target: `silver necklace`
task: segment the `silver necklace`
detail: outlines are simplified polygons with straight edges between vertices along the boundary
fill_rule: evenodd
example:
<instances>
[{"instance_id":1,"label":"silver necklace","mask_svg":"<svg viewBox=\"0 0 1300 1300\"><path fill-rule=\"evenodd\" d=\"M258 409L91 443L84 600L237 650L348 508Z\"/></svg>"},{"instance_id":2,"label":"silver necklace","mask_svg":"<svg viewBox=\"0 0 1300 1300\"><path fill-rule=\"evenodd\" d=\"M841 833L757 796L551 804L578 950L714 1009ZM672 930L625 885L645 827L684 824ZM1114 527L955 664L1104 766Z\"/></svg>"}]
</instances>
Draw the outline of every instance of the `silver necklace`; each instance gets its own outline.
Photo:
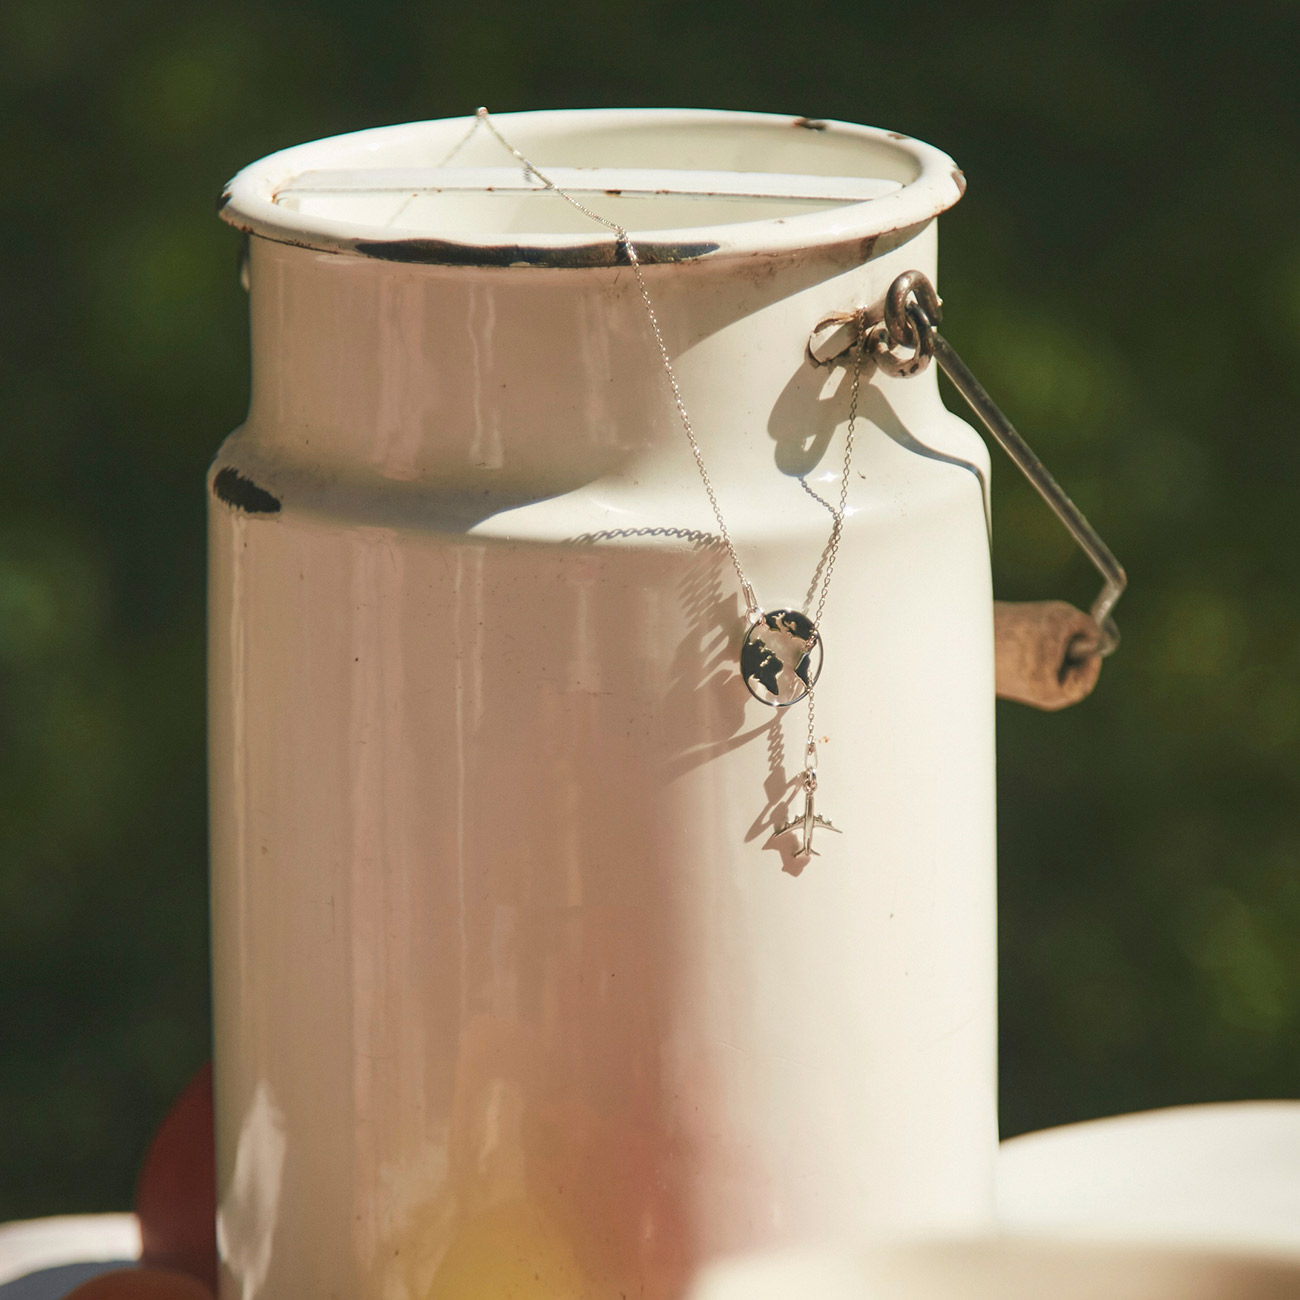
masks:
<instances>
[{"instance_id":1,"label":"silver necklace","mask_svg":"<svg viewBox=\"0 0 1300 1300\"><path fill-rule=\"evenodd\" d=\"M500 132L486 108L478 108L474 126L443 163L459 152L480 125L485 126L531 177L588 218L613 232L628 258L648 318L679 417L718 528L718 533L736 573L746 605L746 630L739 653L740 675L750 693L762 703L779 709L808 700L805 766L801 778L805 803L800 813L774 830L774 838L793 832L798 836L795 858L805 858L813 853L813 832L819 827L839 833L830 820L816 812L817 766L814 689L822 670L824 648L820 627L842 538L855 439L866 314L860 312L853 358L850 401L839 497L834 505L804 486L832 514L832 527L810 584L810 604L815 594L814 613L784 608L768 612L760 606L728 528L678 382L634 244L625 228L597 213L554 183Z\"/></svg>"}]
</instances>

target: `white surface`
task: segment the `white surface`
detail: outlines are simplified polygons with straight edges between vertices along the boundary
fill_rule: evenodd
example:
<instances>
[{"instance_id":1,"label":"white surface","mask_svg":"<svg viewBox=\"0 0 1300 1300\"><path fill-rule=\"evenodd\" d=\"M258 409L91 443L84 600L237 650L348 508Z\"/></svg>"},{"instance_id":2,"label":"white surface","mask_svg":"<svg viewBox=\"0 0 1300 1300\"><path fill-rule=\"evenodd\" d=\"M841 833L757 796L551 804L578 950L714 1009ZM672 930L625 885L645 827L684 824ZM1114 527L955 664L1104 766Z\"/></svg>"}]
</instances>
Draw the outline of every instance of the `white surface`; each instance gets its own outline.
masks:
<instances>
[{"instance_id":1,"label":"white surface","mask_svg":"<svg viewBox=\"0 0 1300 1300\"><path fill-rule=\"evenodd\" d=\"M805 710L777 713L750 698L736 671L743 609L727 557L687 535L716 530L629 271L423 266L252 240L253 404L216 461L280 499L278 513L247 514L214 498L211 516L211 765L218 1172L224 1243L245 1290L276 1299L451 1295L505 1260L581 1281L593 1295L675 1296L686 1269L718 1253L892 1231L959 1231L992 1222L995 1141L994 706L991 587L978 436L941 406L934 371L914 379L865 378L849 516L824 624L826 667L818 686L819 809L837 824L805 863L772 831L800 807ZM846 373L807 361L808 331L830 312L877 301L903 269L936 270L934 225L871 246L646 266L646 277L727 519L759 596L769 609L802 606L831 522L792 471L835 499L848 405ZM747 169L802 170L829 137L785 123L741 131Z\"/></svg>"},{"instance_id":2,"label":"white surface","mask_svg":"<svg viewBox=\"0 0 1300 1300\"><path fill-rule=\"evenodd\" d=\"M689 1292L688 1300L1294 1300L1300 1293L1300 1264L1233 1253L1105 1244L1087 1245L1006 1238L991 1240L920 1244L855 1252L817 1252L728 1263L710 1269Z\"/></svg>"},{"instance_id":3,"label":"white surface","mask_svg":"<svg viewBox=\"0 0 1300 1300\"><path fill-rule=\"evenodd\" d=\"M825 1250L769 1255L721 1263L708 1268L691 1288L688 1300L953 1300L1186 1300L1292 1300L1300 1291L1300 1264L1223 1252L1095 1245L1081 1247L1062 1242L997 1239L911 1245L854 1252ZM82 1262L116 1262L139 1257L139 1229L133 1214L108 1214L52 1218L0 1225L0 1286L37 1271Z\"/></svg>"},{"instance_id":4,"label":"white surface","mask_svg":"<svg viewBox=\"0 0 1300 1300\"><path fill-rule=\"evenodd\" d=\"M141 1252L140 1226L136 1216L130 1212L93 1215L61 1216L0 1224L0 1285L42 1269L83 1262L113 1262L138 1259Z\"/></svg>"},{"instance_id":5,"label":"white surface","mask_svg":"<svg viewBox=\"0 0 1300 1300\"><path fill-rule=\"evenodd\" d=\"M1029 1134L1003 1143L998 1160L999 1220L1009 1231L1073 1235L1116 1240L1188 1242L1270 1250L1300 1256L1300 1102L1274 1101L1183 1107L1126 1115Z\"/></svg>"}]
</instances>

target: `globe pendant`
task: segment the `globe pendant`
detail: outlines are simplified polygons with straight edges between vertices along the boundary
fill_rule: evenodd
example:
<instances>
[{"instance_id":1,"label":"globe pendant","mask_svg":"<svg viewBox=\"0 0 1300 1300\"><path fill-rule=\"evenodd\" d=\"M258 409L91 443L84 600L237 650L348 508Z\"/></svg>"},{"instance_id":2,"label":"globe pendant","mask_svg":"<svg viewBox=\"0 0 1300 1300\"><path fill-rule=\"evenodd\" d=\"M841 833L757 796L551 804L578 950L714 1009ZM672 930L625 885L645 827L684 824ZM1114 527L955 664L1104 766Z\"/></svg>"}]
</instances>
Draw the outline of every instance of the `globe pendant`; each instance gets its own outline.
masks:
<instances>
[{"instance_id":1,"label":"globe pendant","mask_svg":"<svg viewBox=\"0 0 1300 1300\"><path fill-rule=\"evenodd\" d=\"M804 698L816 682L821 671L823 654L822 640L812 620L801 612L783 609L764 614L749 630L741 647L740 668L745 685L756 699L773 707L786 707Z\"/></svg>"}]
</instances>

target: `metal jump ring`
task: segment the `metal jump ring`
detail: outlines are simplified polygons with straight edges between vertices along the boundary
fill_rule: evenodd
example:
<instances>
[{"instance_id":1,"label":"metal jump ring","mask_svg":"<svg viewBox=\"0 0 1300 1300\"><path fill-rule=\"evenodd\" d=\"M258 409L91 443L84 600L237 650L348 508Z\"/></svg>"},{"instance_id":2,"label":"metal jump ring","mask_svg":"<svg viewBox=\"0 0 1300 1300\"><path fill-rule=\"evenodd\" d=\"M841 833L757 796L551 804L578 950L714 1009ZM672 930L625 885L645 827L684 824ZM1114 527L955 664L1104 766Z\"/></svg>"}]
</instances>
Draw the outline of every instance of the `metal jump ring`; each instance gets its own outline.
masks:
<instances>
[{"instance_id":1,"label":"metal jump ring","mask_svg":"<svg viewBox=\"0 0 1300 1300\"><path fill-rule=\"evenodd\" d=\"M930 280L921 272L913 270L903 273L894 280L887 293L884 308L884 319L890 336L894 344L933 356L933 348L930 336L942 321L941 302Z\"/></svg>"},{"instance_id":2,"label":"metal jump ring","mask_svg":"<svg viewBox=\"0 0 1300 1300\"><path fill-rule=\"evenodd\" d=\"M898 276L891 285L885 299L883 320L869 329L866 339L866 349L879 367L892 377L909 377L924 372L934 355L937 327L941 320L941 302L929 279L922 272L910 271ZM902 356L897 349L906 349Z\"/></svg>"}]
</instances>

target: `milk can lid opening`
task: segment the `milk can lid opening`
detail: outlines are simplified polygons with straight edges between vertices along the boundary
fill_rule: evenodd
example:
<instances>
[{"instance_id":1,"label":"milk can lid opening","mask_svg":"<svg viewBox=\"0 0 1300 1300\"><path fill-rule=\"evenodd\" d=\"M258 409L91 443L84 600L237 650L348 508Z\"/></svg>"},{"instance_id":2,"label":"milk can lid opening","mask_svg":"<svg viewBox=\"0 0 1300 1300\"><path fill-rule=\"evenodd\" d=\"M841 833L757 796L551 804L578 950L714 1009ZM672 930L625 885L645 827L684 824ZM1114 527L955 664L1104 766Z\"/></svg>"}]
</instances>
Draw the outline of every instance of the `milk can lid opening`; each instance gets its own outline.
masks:
<instances>
[{"instance_id":1,"label":"milk can lid opening","mask_svg":"<svg viewBox=\"0 0 1300 1300\"><path fill-rule=\"evenodd\" d=\"M628 228L643 262L651 263L854 243L925 222L960 199L965 181L947 154L897 133L845 123L713 110L571 110L494 115L507 137L560 186L607 219ZM472 116L373 129L296 146L252 164L237 175L222 196L222 217L237 228L280 242L389 260L467 265L600 266L624 261L613 235L531 177Z\"/></svg>"}]
</instances>

